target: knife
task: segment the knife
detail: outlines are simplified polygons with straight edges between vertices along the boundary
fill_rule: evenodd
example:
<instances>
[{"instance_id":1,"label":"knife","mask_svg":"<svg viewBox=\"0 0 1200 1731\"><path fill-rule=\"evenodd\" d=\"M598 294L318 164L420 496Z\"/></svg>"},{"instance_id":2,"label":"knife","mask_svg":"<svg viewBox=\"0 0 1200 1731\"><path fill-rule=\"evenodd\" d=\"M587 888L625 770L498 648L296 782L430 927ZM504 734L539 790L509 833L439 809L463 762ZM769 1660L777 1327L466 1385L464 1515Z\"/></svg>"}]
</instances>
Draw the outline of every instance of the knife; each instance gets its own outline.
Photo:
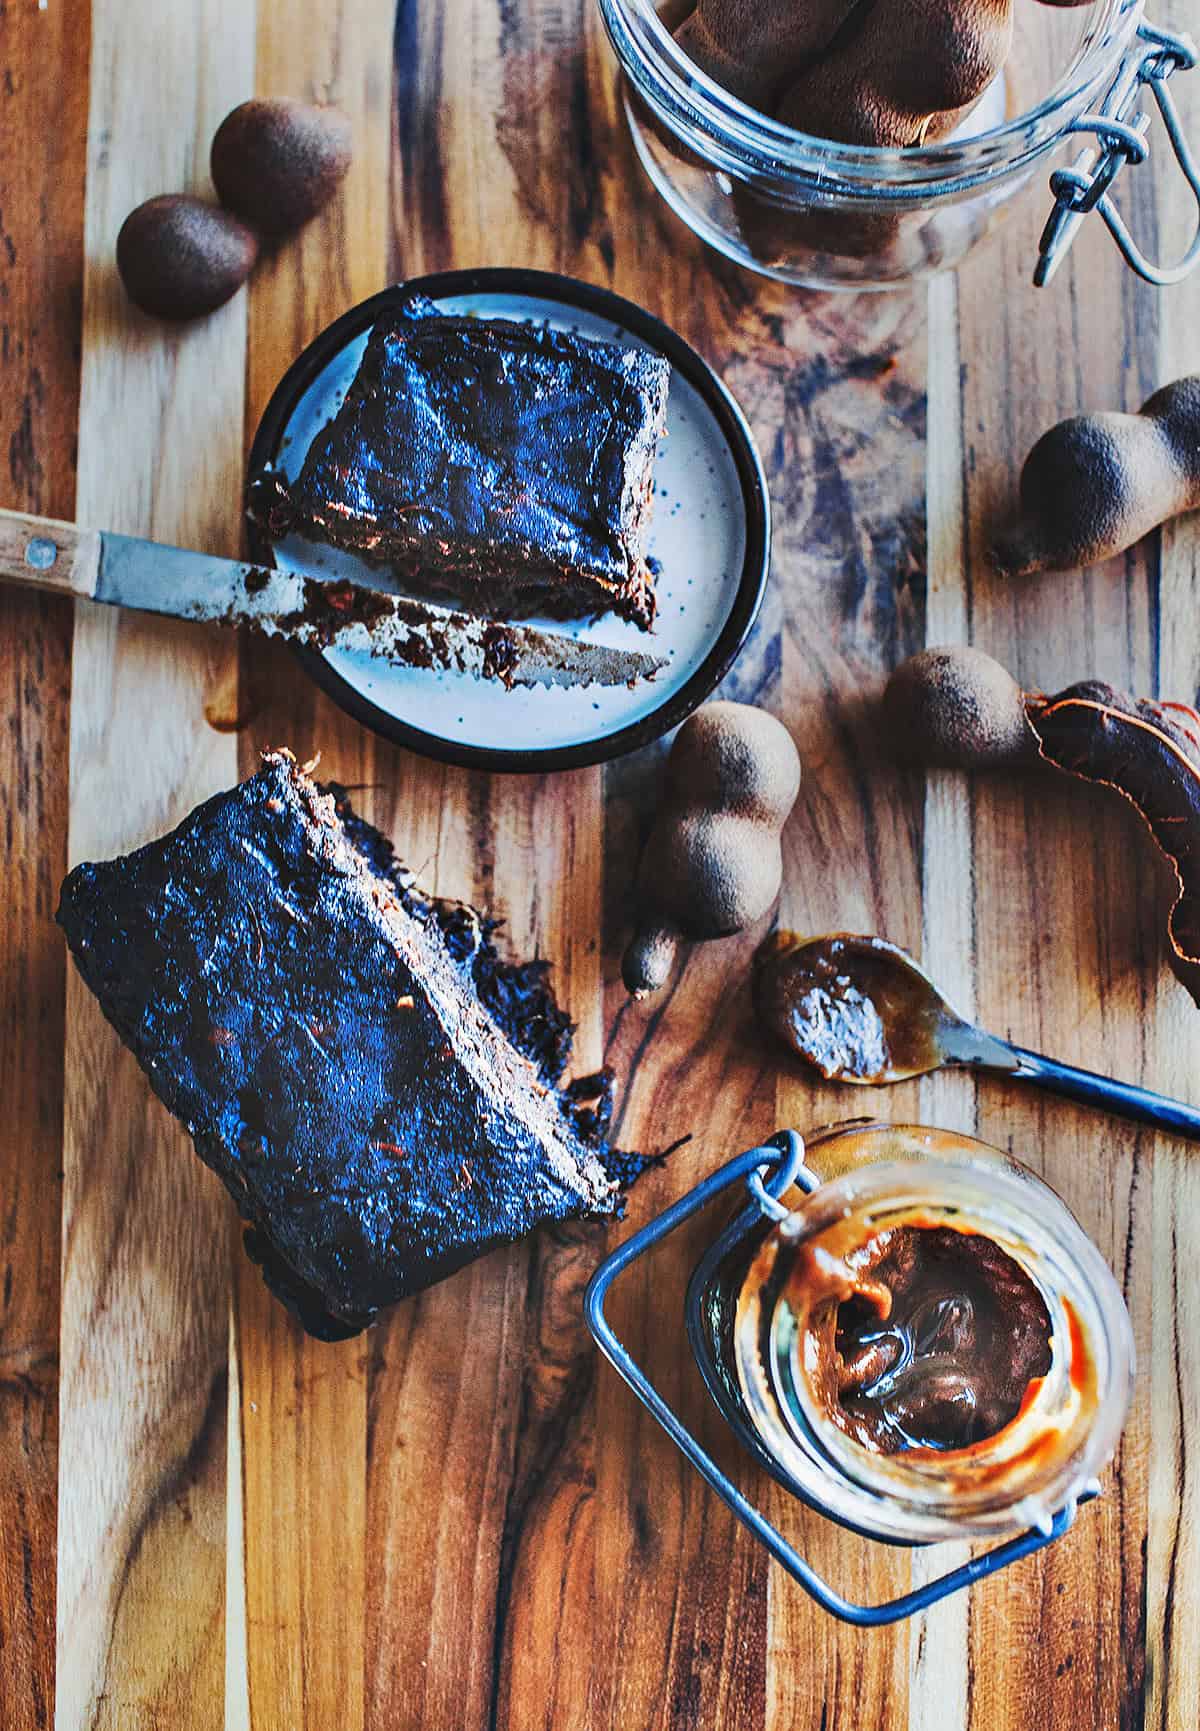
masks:
<instances>
[{"instance_id":1,"label":"knife","mask_svg":"<svg viewBox=\"0 0 1200 1731\"><path fill-rule=\"evenodd\" d=\"M367 653L396 664L462 672L514 686L631 685L652 678L667 662L646 652L590 643L530 626L493 620L335 580L212 556L132 537L11 512L0 512L0 578L40 589L179 618L241 626L318 651L336 649Z\"/></svg>"}]
</instances>

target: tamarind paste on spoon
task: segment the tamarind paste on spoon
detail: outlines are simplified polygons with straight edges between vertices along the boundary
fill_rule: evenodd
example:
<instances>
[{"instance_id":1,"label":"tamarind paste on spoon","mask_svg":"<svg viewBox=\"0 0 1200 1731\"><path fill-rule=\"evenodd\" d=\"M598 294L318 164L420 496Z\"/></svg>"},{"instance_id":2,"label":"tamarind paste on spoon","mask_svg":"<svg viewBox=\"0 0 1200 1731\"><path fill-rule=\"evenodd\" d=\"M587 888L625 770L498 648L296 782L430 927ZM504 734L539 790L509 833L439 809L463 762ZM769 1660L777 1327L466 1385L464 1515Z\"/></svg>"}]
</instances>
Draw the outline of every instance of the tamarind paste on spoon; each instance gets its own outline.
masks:
<instances>
[{"instance_id":1,"label":"tamarind paste on spoon","mask_svg":"<svg viewBox=\"0 0 1200 1731\"><path fill-rule=\"evenodd\" d=\"M935 1069L944 1060L938 1037L945 1006L933 986L904 953L881 938L841 933L808 940L783 931L764 944L755 959L754 992L758 1016L780 1038L830 1079L873 1084L900 1080Z\"/></svg>"}]
</instances>

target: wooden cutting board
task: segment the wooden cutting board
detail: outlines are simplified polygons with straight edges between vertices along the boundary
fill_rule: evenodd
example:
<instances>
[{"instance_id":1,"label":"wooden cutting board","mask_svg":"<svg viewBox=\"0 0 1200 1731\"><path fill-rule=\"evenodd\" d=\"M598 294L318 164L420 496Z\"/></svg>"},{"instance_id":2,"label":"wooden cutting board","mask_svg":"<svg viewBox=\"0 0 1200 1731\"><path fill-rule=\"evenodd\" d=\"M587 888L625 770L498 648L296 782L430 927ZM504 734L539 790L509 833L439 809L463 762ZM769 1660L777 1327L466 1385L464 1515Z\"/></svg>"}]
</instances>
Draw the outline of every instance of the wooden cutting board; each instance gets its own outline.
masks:
<instances>
[{"instance_id":1,"label":"wooden cutting board","mask_svg":"<svg viewBox=\"0 0 1200 1731\"><path fill-rule=\"evenodd\" d=\"M316 693L286 656L173 626L0 594L0 779L8 909L1 925L0 1690L5 1728L506 1731L756 1731L1027 1731L1027 1726L1192 1728L1199 1722L1200 1156L1147 1133L996 1086L947 1077L877 1097L882 1112L968 1129L1019 1151L1060 1188L1123 1280L1142 1358L1132 1419L1105 1495L1061 1545L909 1625L868 1635L820 1615L700 1487L588 1344L579 1301L606 1234L567 1227L485 1260L342 1347L315 1344L298 1332L239 1252L233 1211L67 969L51 916L67 862L141 843L283 742L347 784L431 887L502 912L513 949L547 956L578 1027L578 1064L614 1063L626 1146L695 1139L641 1185L612 1243L726 1156L780 1125L809 1126L862 1108L780 1066L753 1036L744 985L756 933L695 951L674 987L648 1009L629 1005L616 978L635 843L652 803L656 753L570 776L496 780L417 761L367 736ZM0 503L233 552L244 447L279 373L324 323L391 278L487 262L561 269L614 287L664 317L717 366L749 412L769 473L777 529L773 582L761 625L725 689L783 715L804 754L805 787L787 834L783 920L804 929L877 929L915 950L989 1025L1057 1055L1197 1099L1197 1014L1164 966L1165 882L1130 815L1084 789L900 773L887 758L874 706L888 668L923 642L969 638L1048 689L1091 672L1148 694L1194 699L1200 675L1196 522L1085 575L1002 586L987 572L982 539L1028 444L1052 419L1081 407L1137 406L1154 385L1199 364L1200 280L1158 296L1135 282L1092 222L1052 291L1028 286L1044 191L1033 191L986 253L927 291L858 300L785 292L704 253L648 191L623 134L611 64L589 0L170 0L25 0L0 7ZM145 195L205 185L208 140L225 109L254 92L336 100L354 116L358 153L342 199L206 324L166 331L129 310L111 268L119 221ZM699 1222L617 1292L616 1322L707 1441L847 1592L882 1597L926 1576L935 1562L840 1535L752 1475L707 1407L679 1327L682 1283L712 1223ZM1187 225L1186 198L1159 149L1123 193L1140 235L1170 251ZM1200 77L1175 86L1200 134ZM1159 21L1187 23L1187 0L1169 0Z\"/></svg>"}]
</instances>

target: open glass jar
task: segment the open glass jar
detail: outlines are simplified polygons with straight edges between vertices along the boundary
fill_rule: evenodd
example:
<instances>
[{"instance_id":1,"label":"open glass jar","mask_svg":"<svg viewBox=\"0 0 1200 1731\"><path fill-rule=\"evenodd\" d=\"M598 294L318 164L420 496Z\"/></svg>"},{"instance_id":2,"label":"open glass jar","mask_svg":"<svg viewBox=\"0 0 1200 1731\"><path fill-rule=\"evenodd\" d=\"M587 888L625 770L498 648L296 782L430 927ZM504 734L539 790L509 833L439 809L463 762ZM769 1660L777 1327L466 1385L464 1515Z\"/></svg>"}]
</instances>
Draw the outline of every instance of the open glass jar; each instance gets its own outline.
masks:
<instances>
[{"instance_id":1,"label":"open glass jar","mask_svg":"<svg viewBox=\"0 0 1200 1731\"><path fill-rule=\"evenodd\" d=\"M592 1277L585 1303L589 1325L602 1351L716 1493L813 1597L836 1616L862 1625L895 1622L1052 1541L1071 1526L1078 1505L1099 1494L1098 1476L1115 1450L1127 1411L1133 1374L1132 1330L1120 1290L1099 1253L1057 1195L1018 1160L967 1136L919 1127L860 1121L821 1132L806 1144L791 1130L729 1162L611 1254ZM928 1544L941 1539L1000 1538L995 1548L883 1605L852 1604L826 1583L706 1452L616 1336L603 1311L607 1290L624 1269L724 1192L744 1187L751 1200L715 1238L692 1272L685 1305L686 1329L701 1376L721 1413L748 1453L797 1499L864 1537L892 1544ZM862 1387L902 1436L885 1447L840 1405L851 1355L880 1353L880 1331L861 1333L849 1321L861 1295L882 1282L887 1289L879 1314L894 1336ZM953 1378L974 1390L963 1436L930 1440L949 1412L952 1429L964 1422ZM914 1239L924 1239L906 1280L898 1270ZM919 1378L934 1404L912 1399ZM836 1350L822 1364L821 1339Z\"/></svg>"},{"instance_id":2,"label":"open glass jar","mask_svg":"<svg viewBox=\"0 0 1200 1731\"><path fill-rule=\"evenodd\" d=\"M1050 179L1056 200L1034 276L1047 281L1085 213L1098 208L1132 267L1153 281L1173 281L1200 260L1200 231L1180 263L1162 270L1141 256L1107 193L1118 169L1145 158L1149 116L1137 108L1141 87L1148 86L1163 114L1168 136L1200 205L1200 175L1184 141L1166 83L1173 72L1195 64L1195 50L1187 40L1144 24L1142 0L1096 0L1092 6L1066 9L1018 0L1013 54L960 132L932 146L896 150L843 145L802 133L746 106L698 68L679 47L654 0L598 0L624 79L624 108L636 151L653 184L684 222L718 250L748 267L784 281L822 288L884 288L955 266L978 243L1040 167L1088 134L1091 141Z\"/></svg>"},{"instance_id":3,"label":"open glass jar","mask_svg":"<svg viewBox=\"0 0 1200 1731\"><path fill-rule=\"evenodd\" d=\"M864 1126L810 1142L810 1155L855 1163L811 1193L712 1272L709 1299L733 1304L724 1352L731 1349L745 1417L795 1490L843 1523L887 1541L922 1542L1044 1527L1098 1475L1115 1449L1129 1402L1133 1357L1129 1315L1108 1266L1057 1195L1026 1167L970 1138L906 1126ZM820 1353L832 1354L841 1303L797 1274L836 1259L844 1248L898 1240L933 1239L941 1257L916 1277L945 1281L945 1244L960 1241L965 1253L950 1278L955 1291L970 1286L984 1245L997 1287L975 1286L974 1307L994 1312L969 1319L965 1328L984 1332L974 1347L994 1362L973 1370L998 1372L1012 1340L1027 1345L1030 1306L1037 1305L1049 1327L1049 1363L1027 1379L1019 1409L994 1430L962 1446L916 1446L882 1453L848 1433L837 1395L820 1384ZM875 1382L919 1417L935 1398L972 1399L970 1380L947 1371L961 1319L944 1317L949 1301L942 1299L940 1324L932 1304L910 1332L940 1328L950 1344L906 1342L910 1359ZM892 1344L886 1327L866 1333L868 1343Z\"/></svg>"}]
</instances>

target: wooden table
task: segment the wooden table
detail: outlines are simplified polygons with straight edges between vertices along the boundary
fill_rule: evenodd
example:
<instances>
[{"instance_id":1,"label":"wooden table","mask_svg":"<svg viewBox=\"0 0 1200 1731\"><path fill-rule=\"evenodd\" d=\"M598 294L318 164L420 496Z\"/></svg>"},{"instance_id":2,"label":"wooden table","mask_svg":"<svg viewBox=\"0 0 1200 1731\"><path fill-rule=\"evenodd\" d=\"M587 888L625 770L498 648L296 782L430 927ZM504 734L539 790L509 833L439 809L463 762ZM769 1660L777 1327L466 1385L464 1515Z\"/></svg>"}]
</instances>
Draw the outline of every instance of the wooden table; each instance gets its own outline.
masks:
<instances>
[{"instance_id":1,"label":"wooden table","mask_svg":"<svg viewBox=\"0 0 1200 1731\"><path fill-rule=\"evenodd\" d=\"M967 1128L1022 1153L1063 1191L1124 1282L1141 1356L1134 1411L1104 1497L1051 1552L895 1631L853 1634L818 1614L692 1477L588 1343L579 1299L606 1239L593 1227L546 1232L403 1306L363 1339L331 1347L304 1338L240 1254L232 1209L69 972L51 917L68 860L116 852L160 832L278 741L348 784L432 887L500 910L513 948L545 954L579 1027L579 1064L615 1064L625 1146L696 1138L640 1186L612 1243L727 1155L776 1127L850 1115L860 1102L813 1089L755 1038L744 987L755 933L700 950L651 1009L630 1006L616 977L635 838L649 808L657 757L546 779L490 779L416 760L377 742L335 711L284 656L203 632L3 593L0 777L8 912L1 925L0 1716L6 1728L335 1731L619 1731L1193 1727L1200 1721L1200 1157L1180 1145L994 1084L942 1078L878 1097L883 1113ZM1027 282L1045 196L1032 194L987 253L926 291L858 301L788 292L726 267L685 234L643 183L620 124L611 65L591 0L294 0L91 0L45 0L0 5L0 497L5 504L221 550L237 547L244 447L280 371L325 322L393 277L483 262L552 267L611 285L665 317L714 362L748 410L768 468L777 526L772 588L761 625L726 688L785 717L805 757L805 787L789 829L782 919L798 928L880 930L914 949L990 1025L1058 1055L1196 1099L1197 1013L1164 966L1165 880L1130 813L1085 788L900 773L889 760L874 708L887 669L922 642L971 638L1039 687L1094 673L1143 692L1193 699L1200 677L1198 534L1193 520L1087 575L1003 586L988 573L982 538L1025 448L1050 420L1083 406L1137 406L1154 385L1197 365L1200 282L1159 295L1135 283L1093 221L1051 292ZM170 332L132 315L113 276L113 240L125 211L149 193L205 185L208 140L223 112L253 91L337 100L356 121L357 159L341 200L207 324ZM617 1295L617 1322L706 1439L847 1591L882 1597L929 1573L930 1559L864 1545L791 1508L744 1467L707 1407L680 1335L679 1289L710 1223L702 1222ZM1138 175L1137 232L1170 250L1187 218L1184 196L1159 147ZM1200 77L1177 84L1198 133ZM1188 22L1188 0L1159 0L1160 22Z\"/></svg>"}]
</instances>

